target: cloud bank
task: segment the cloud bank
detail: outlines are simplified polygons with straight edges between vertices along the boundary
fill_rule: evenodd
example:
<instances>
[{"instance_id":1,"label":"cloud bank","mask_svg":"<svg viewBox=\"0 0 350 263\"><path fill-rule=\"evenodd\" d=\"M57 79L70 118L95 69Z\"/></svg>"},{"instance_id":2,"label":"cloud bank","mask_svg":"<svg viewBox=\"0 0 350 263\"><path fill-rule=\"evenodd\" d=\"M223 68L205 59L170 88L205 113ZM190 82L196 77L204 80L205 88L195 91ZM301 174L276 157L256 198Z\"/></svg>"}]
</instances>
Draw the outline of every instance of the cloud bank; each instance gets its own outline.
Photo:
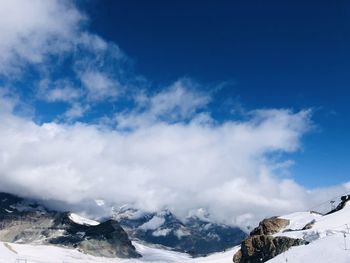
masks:
<instances>
[{"instance_id":1,"label":"cloud bank","mask_svg":"<svg viewBox=\"0 0 350 263\"><path fill-rule=\"evenodd\" d=\"M218 221L245 226L254 223L262 217L304 209L332 195L350 190L350 184L345 184L332 188L312 190L306 189L294 181L288 169L292 162L285 155L299 150L302 146L302 136L310 130L312 112L307 109L297 112L287 109L259 109L247 112L244 118L218 121L212 117L209 105L213 98L197 89L197 84L189 79L180 79L156 92L148 92L140 83L130 79L127 58L116 44L108 42L87 31L87 17L68 1L40 0L26 1L22 0L10 1L0 0L0 66L3 85L0 96L0 190L43 199L56 199L72 205L95 199L103 199L111 203L123 204L128 203L144 210L153 211L168 208L182 218L199 208L204 208ZM36 101L64 104L63 112L48 121L37 123L36 118ZM29 70L36 72L36 78L27 88L32 90L34 97L21 96L15 83ZM105 104L112 105L108 117L103 114L92 121L76 120ZM19 109L24 106L34 109L32 114L19 114ZM128 100L128 107L119 110L115 110L122 100ZM53 73L63 66L69 67L58 76Z\"/></svg>"}]
</instances>

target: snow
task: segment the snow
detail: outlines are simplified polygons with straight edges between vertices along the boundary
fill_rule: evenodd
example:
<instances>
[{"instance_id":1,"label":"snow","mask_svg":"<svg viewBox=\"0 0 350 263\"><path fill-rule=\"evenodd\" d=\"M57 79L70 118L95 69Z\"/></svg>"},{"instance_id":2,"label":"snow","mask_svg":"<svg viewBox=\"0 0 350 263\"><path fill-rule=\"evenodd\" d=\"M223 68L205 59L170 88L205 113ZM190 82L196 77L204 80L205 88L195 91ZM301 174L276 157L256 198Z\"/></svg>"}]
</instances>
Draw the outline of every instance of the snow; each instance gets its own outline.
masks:
<instances>
[{"instance_id":1,"label":"snow","mask_svg":"<svg viewBox=\"0 0 350 263\"><path fill-rule=\"evenodd\" d=\"M144 256L140 259L125 259L96 257L84 254L76 250L69 249L52 246L39 246L19 244L11 244L0 242L0 262L3 263L17 262L36 263L60 263L64 262L75 263L140 263L144 262L161 263L187 262L190 263L218 263L231 262L234 251L232 250L204 258L200 258L192 259L189 255L182 253L170 251L153 247L146 246L142 244L133 242L138 252L139 252ZM24 261L18 261L18 259L22 259Z\"/></svg>"},{"instance_id":2,"label":"snow","mask_svg":"<svg viewBox=\"0 0 350 263\"><path fill-rule=\"evenodd\" d=\"M85 218L74 213L70 213L69 215L69 219L78 224L83 225L91 226L95 226L101 224L97 221L96 221L89 219Z\"/></svg>"},{"instance_id":3,"label":"snow","mask_svg":"<svg viewBox=\"0 0 350 263\"><path fill-rule=\"evenodd\" d=\"M163 228L165 229L158 229L152 233L152 235L157 237L162 236L167 236L172 230L168 228Z\"/></svg>"},{"instance_id":4,"label":"snow","mask_svg":"<svg viewBox=\"0 0 350 263\"><path fill-rule=\"evenodd\" d=\"M350 204L349 203L340 211L324 216L320 216L313 214L298 213L286 216L282 216L291 220L291 226L295 226L296 229L300 229L301 225L308 220L315 219L315 224L310 230L286 232L275 235L280 235L303 239L310 241L310 244L296 247L293 247L284 253L268 261L268 263L281 263L290 262L294 263L313 262L331 263L335 262L340 263L350 263L350 233L348 227L350 227Z\"/></svg>"},{"instance_id":5,"label":"snow","mask_svg":"<svg viewBox=\"0 0 350 263\"><path fill-rule=\"evenodd\" d=\"M333 228L344 228L344 224L349 224L349 228L350 226L350 203L348 202L345 207L341 210L337 212L327 215L323 217L315 223L315 228L322 229L327 229L331 226Z\"/></svg>"},{"instance_id":6,"label":"snow","mask_svg":"<svg viewBox=\"0 0 350 263\"><path fill-rule=\"evenodd\" d=\"M140 226L139 229L146 230L154 230L158 228L164 224L165 220L163 217L155 216L151 218L152 219Z\"/></svg>"},{"instance_id":7,"label":"snow","mask_svg":"<svg viewBox=\"0 0 350 263\"><path fill-rule=\"evenodd\" d=\"M232 263L233 256L239 249L239 247L238 246L224 252L216 253L209 256L208 257L204 257L193 259L190 261L188 262L195 263Z\"/></svg>"},{"instance_id":8,"label":"snow","mask_svg":"<svg viewBox=\"0 0 350 263\"><path fill-rule=\"evenodd\" d=\"M282 254L268 261L268 263L284 263L286 262L293 263L318 262L323 263L350 263L350 250L345 250L344 243L344 238L342 234L335 234L315 241L305 246L294 247ZM346 242L350 243L350 235L346 238Z\"/></svg>"},{"instance_id":9,"label":"snow","mask_svg":"<svg viewBox=\"0 0 350 263\"><path fill-rule=\"evenodd\" d=\"M140 210L131 209L127 208L130 206L127 204L122 206L118 209L120 210L114 214L114 218L118 220L124 219L124 218L132 220L135 220L140 218L145 215L145 212L144 212Z\"/></svg>"},{"instance_id":10,"label":"snow","mask_svg":"<svg viewBox=\"0 0 350 263\"><path fill-rule=\"evenodd\" d=\"M190 232L189 231L185 231L187 230L185 229L180 228L175 231L175 235L176 235L178 239L181 239L182 237L190 235Z\"/></svg>"},{"instance_id":11,"label":"snow","mask_svg":"<svg viewBox=\"0 0 350 263\"><path fill-rule=\"evenodd\" d=\"M316 220L320 219L321 215L315 213L307 212L298 212L287 215L279 217L281 218L290 220L290 224L285 228L287 229L296 230L300 230L307 224L315 220Z\"/></svg>"},{"instance_id":12,"label":"snow","mask_svg":"<svg viewBox=\"0 0 350 263\"><path fill-rule=\"evenodd\" d=\"M307 239L311 242L308 245L296 246L268 261L268 263L303 263L308 262L331 263L350 263L350 234L347 226L350 226L350 206L348 203L343 209L330 215L322 216L307 212L300 212L282 216L282 218L290 219L290 225L285 229L292 229L295 231L280 232L275 236L287 236ZM133 242L136 250L144 256L139 259L127 259L95 257L81 253L76 250L52 246L15 244L7 244L0 241L0 263L5 263L16 262L16 259L26 259L28 263L60 263L64 262L75 263L140 263L144 262L163 263L183 262L184 263L225 263L232 262L232 257L239 248L238 246L227 251L210 255L206 257L192 258L187 254L171 251L158 247L141 244L137 242ZM97 222L72 214L75 221L82 223L91 222ZM159 216L146 223L152 222L147 226L152 227L158 226L162 220ZM314 226L308 230L301 230L308 222L315 220Z\"/></svg>"}]
</instances>

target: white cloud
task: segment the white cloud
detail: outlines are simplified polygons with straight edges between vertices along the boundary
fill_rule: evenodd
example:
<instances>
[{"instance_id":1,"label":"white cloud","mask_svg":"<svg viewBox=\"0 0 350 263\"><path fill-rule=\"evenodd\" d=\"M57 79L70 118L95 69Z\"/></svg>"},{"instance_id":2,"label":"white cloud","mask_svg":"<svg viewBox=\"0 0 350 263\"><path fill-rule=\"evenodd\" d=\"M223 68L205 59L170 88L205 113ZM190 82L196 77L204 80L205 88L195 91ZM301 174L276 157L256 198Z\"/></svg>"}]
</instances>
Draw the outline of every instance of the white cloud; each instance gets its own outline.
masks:
<instances>
[{"instance_id":1,"label":"white cloud","mask_svg":"<svg viewBox=\"0 0 350 263\"><path fill-rule=\"evenodd\" d=\"M22 67L22 63L41 63L48 54L59 54L70 49L72 45L72 41L77 37L77 32L81 24L84 20L84 16L79 12L67 1L49 0L35 0L31 1L21 0L0 0L0 59L0 68L3 73L7 71L18 71L18 67Z\"/></svg>"},{"instance_id":2,"label":"white cloud","mask_svg":"<svg viewBox=\"0 0 350 263\"><path fill-rule=\"evenodd\" d=\"M206 95L194 90L195 83L194 83L188 79L182 79L177 81L169 87L158 93L153 96L148 96L143 93L139 93L136 97L136 102L138 102L138 106L132 112L121 113L116 116L117 123L119 128L138 128L138 127L151 125L156 122L165 120L168 122L175 122L181 120L187 120L192 119L198 110L203 110L211 99ZM204 115L199 116L203 120Z\"/></svg>"},{"instance_id":3,"label":"white cloud","mask_svg":"<svg viewBox=\"0 0 350 263\"><path fill-rule=\"evenodd\" d=\"M99 102L106 98L115 99L121 89L119 66L124 65L127 58L114 43L109 43L98 36L86 30L87 19L84 14L77 9L72 1L64 0L34 0L30 1L24 0L0 0L0 77L5 77L11 80L18 78L30 68L39 75L41 86L38 90L37 99L46 100L50 102L59 101L70 103L76 99L85 100L85 104L92 102ZM66 76L57 76L59 70L65 71ZM29 86L33 83L25 83ZM70 58L68 62L64 59Z\"/></svg>"},{"instance_id":4,"label":"white cloud","mask_svg":"<svg viewBox=\"0 0 350 263\"><path fill-rule=\"evenodd\" d=\"M68 120L72 120L84 116L84 114L89 108L88 106L84 106L78 103L73 103L71 107L66 111L64 115Z\"/></svg>"},{"instance_id":5,"label":"white cloud","mask_svg":"<svg viewBox=\"0 0 350 263\"><path fill-rule=\"evenodd\" d=\"M140 208L148 210L156 210L168 207L178 215L185 216L190 210L202 207L209 211L216 219L230 223L247 224L267 215L278 214L305 208L317 201L324 199L328 196L311 193L292 180L279 175L279 162L268 157L273 153L291 152L300 148L300 138L309 128L310 111L303 111L295 113L288 110L262 110L251 113L251 118L245 121L227 121L221 124L209 125L195 122L170 124L158 121L148 126L136 129L128 133L84 123L65 124L49 123L38 125L29 119L13 115L11 106L1 107L0 140L0 190L44 198L52 198L71 203L78 203L86 199L104 199L109 202L131 203ZM2 99L0 104L10 104L6 99ZM345 185L336 189L349 189Z\"/></svg>"},{"instance_id":6,"label":"white cloud","mask_svg":"<svg viewBox=\"0 0 350 263\"><path fill-rule=\"evenodd\" d=\"M48 79L44 79L40 81L40 82L38 90L38 95L39 99L48 101L49 102L55 102L59 101L64 102L68 102L70 103L75 101L82 97L83 94L81 90L74 88L74 84L66 80L52 81Z\"/></svg>"},{"instance_id":7,"label":"white cloud","mask_svg":"<svg viewBox=\"0 0 350 263\"><path fill-rule=\"evenodd\" d=\"M99 101L105 99L111 98L115 98L118 94L118 90L120 85L117 80L114 80L109 77L105 74L101 72L95 71L88 71L83 73L82 73L80 77L82 82L87 89L88 91L88 99L92 101Z\"/></svg>"},{"instance_id":8,"label":"white cloud","mask_svg":"<svg viewBox=\"0 0 350 263\"><path fill-rule=\"evenodd\" d=\"M332 188L309 190L299 185L290 177L285 177L290 161L271 158L274 154L288 153L300 150L301 138L310 127L310 111L293 112L285 109L256 110L249 113L246 120L229 120L218 123L213 120L207 108L210 97L197 91L190 80L181 80L155 94L138 94L136 108L116 115L117 129L71 121L80 117L95 104L101 101L113 101L126 90L122 80L127 76L123 64L127 59L115 44L107 42L84 29L85 17L69 1L49 0L0 0L0 73L5 77L18 76L29 65L35 66L45 80L37 89L39 98L50 102L65 101L71 108L64 114L70 121L66 123L49 122L37 125L30 117L19 117L16 109L21 102L0 92L0 190L35 197L56 199L73 204L85 203L87 199L104 199L110 202L129 203L146 210L157 210L167 207L180 216L186 216L188 211L203 208L218 220L244 225L257 221L263 216L288 212L302 209L337 192L349 190L349 183ZM65 70L74 76L52 76L58 62L68 56L73 60ZM75 87L80 80L82 87Z\"/></svg>"}]
</instances>

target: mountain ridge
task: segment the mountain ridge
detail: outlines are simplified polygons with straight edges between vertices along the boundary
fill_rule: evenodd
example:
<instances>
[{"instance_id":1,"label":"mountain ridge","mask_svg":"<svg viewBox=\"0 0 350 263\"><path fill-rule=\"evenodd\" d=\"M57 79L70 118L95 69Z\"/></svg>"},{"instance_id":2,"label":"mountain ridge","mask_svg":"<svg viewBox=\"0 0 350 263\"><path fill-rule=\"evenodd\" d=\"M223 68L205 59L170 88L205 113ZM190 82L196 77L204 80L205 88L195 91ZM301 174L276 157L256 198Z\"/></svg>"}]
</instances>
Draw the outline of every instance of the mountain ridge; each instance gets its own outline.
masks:
<instances>
[{"instance_id":1,"label":"mountain ridge","mask_svg":"<svg viewBox=\"0 0 350 263\"><path fill-rule=\"evenodd\" d=\"M112 219L93 225L80 224L73 220L70 212L61 212L48 209L33 200L29 200L13 195L6 193L0 193L0 240L6 242L28 244L50 244L77 249L91 255L109 257L138 257L142 256L137 253L128 236L118 222Z\"/></svg>"}]
</instances>

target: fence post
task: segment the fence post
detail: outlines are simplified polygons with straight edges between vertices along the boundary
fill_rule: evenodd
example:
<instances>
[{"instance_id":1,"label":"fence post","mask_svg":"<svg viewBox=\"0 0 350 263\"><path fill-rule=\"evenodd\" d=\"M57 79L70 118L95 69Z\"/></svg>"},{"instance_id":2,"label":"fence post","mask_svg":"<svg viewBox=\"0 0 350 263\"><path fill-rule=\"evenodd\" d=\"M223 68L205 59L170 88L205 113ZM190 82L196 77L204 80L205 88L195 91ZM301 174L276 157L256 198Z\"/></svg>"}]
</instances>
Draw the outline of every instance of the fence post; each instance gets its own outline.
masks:
<instances>
[{"instance_id":1,"label":"fence post","mask_svg":"<svg viewBox=\"0 0 350 263\"><path fill-rule=\"evenodd\" d=\"M343 233L344 235L343 234L344 238L344 247L346 251L347 249L346 237L347 237L345 232Z\"/></svg>"}]
</instances>

